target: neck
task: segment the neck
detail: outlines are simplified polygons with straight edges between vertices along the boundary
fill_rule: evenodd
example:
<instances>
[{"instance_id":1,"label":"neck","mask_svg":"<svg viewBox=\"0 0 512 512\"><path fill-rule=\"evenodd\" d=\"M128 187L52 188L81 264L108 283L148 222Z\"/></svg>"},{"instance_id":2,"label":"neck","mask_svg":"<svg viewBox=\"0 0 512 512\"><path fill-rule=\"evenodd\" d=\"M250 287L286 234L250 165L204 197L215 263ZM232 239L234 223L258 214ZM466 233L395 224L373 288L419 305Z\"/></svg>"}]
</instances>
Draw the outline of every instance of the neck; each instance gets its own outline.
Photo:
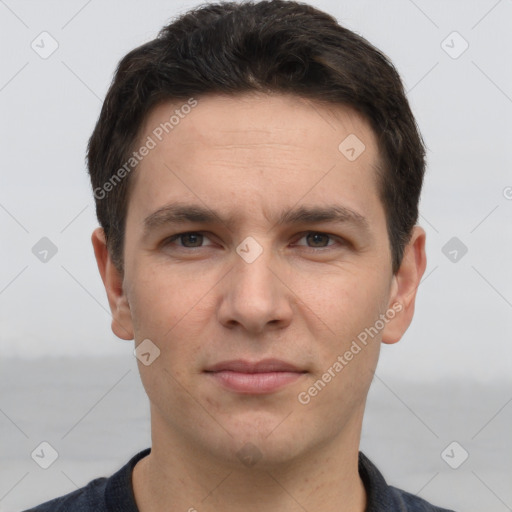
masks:
<instances>
[{"instance_id":1,"label":"neck","mask_svg":"<svg viewBox=\"0 0 512 512\"><path fill-rule=\"evenodd\" d=\"M185 439L174 439L162 434L166 429L160 428L152 413L152 452L136 464L132 479L136 501L140 512L181 511L198 512L233 511L260 512L277 509L281 512L314 511L331 512L364 512L366 505L366 492L358 471L358 450L360 438L362 416L352 425L347 424L342 433L322 446L317 446L291 460L270 463L262 459L252 466L245 466L238 460L222 460L217 456L206 454L192 446L188 446Z\"/></svg>"}]
</instances>

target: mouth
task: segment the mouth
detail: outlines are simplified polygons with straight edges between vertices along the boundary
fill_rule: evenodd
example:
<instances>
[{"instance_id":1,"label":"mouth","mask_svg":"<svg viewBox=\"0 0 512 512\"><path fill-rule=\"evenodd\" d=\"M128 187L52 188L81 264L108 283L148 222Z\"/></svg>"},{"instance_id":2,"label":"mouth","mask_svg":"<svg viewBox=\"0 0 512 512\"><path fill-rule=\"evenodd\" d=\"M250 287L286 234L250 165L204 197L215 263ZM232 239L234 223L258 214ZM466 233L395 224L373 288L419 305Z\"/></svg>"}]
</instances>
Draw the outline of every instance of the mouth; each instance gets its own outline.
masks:
<instances>
[{"instance_id":1,"label":"mouth","mask_svg":"<svg viewBox=\"0 0 512 512\"><path fill-rule=\"evenodd\" d=\"M221 362L209 367L205 371L206 375L220 385L232 391L244 394L267 394L278 390L296 381L303 376L307 372L287 362L275 359L267 359L256 362L252 362L244 360L234 360Z\"/></svg>"}]
</instances>

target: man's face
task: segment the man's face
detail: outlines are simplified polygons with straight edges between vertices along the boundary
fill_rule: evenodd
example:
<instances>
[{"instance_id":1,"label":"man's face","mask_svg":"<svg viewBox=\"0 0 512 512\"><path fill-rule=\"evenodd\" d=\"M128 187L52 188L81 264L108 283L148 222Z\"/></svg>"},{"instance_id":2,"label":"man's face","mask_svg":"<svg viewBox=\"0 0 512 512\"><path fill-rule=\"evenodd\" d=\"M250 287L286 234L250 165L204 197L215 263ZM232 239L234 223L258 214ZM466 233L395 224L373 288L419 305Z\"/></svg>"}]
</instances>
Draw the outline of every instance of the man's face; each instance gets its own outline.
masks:
<instances>
[{"instance_id":1,"label":"man's face","mask_svg":"<svg viewBox=\"0 0 512 512\"><path fill-rule=\"evenodd\" d=\"M134 172L126 222L123 289L127 305L120 338L132 331L137 344L148 338L161 352L149 366L138 362L144 387L151 401L153 438L197 448L220 457L235 459L237 452L250 442L266 460L284 461L347 435L358 439L366 396L376 367L381 339L391 320L356 350L352 342L391 308L396 290L384 211L378 196L375 167L379 161L376 139L368 123L351 110L340 107L328 107L291 96L246 95L235 97L212 96L198 99L198 105L158 142L153 131L180 107L175 103L161 104L148 114L139 141L142 145L150 135L157 143ZM281 218L288 212L336 208L356 214L328 220L304 216ZM213 219L173 218L171 205L205 210ZM264 366L269 358L279 362ZM353 358L343 357L352 348ZM264 361L259 368L250 365Z\"/></svg>"}]
</instances>

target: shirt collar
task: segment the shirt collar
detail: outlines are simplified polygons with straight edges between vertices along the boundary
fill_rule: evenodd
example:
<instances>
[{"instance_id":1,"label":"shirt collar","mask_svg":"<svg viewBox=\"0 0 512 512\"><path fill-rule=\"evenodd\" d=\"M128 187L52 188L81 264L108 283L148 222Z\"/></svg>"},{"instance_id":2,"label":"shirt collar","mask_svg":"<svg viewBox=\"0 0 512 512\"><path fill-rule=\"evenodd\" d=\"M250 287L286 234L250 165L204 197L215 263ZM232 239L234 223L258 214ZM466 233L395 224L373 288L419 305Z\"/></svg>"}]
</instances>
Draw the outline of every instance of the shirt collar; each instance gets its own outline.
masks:
<instances>
[{"instance_id":1,"label":"shirt collar","mask_svg":"<svg viewBox=\"0 0 512 512\"><path fill-rule=\"evenodd\" d=\"M133 491L132 476L133 469L136 463L151 452L151 448L147 448L134 455L127 464L109 478L105 491L106 508L110 512L140 512L137 508ZM400 512L404 509L393 499L390 489L383 476L374 464L359 450L358 459L358 469L360 477L363 482L366 491L367 501L365 512L377 512L385 510L389 510L395 512Z\"/></svg>"}]
</instances>

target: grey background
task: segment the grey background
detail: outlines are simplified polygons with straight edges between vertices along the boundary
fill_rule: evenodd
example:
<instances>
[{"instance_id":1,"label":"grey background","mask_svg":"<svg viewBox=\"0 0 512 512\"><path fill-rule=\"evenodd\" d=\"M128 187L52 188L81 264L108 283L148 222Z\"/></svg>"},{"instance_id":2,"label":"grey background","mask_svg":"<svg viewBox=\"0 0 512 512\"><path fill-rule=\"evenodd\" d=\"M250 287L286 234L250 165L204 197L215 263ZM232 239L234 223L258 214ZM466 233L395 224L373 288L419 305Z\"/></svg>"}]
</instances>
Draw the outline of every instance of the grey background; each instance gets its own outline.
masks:
<instances>
[{"instance_id":1,"label":"grey background","mask_svg":"<svg viewBox=\"0 0 512 512\"><path fill-rule=\"evenodd\" d=\"M512 421L512 346L510 333L512 300L512 176L511 172L512 54L512 1L325 1L309 2L334 15L344 25L365 37L389 56L400 73L428 149L428 167L420 209L420 223L427 232L427 269L418 293L415 321L398 344L382 347L381 358L370 393L361 446L392 483L446 507L464 510L512 510ZM132 353L134 343L119 340L110 332L110 313L89 240L96 224L93 199L84 163L85 148L116 65L129 50L156 36L157 31L173 16L199 3L195 2L33 1L0 0L0 137L1 145L0 230L3 242L0 257L0 458L0 511L14 511L70 491L97 476L108 475L149 443L148 407ZM59 452L59 459L46 471L37 466L29 454L45 439ZM448 466L440 453L455 440L470 454L457 470ZM47 31L59 46L49 58L43 60L30 45L40 44L42 31ZM46 236L58 250L45 264L31 250ZM449 251L458 249L458 261L451 261ZM469 46L459 57L464 39ZM445 245L456 236L455 246ZM460 257L463 243L468 253Z\"/></svg>"}]
</instances>

